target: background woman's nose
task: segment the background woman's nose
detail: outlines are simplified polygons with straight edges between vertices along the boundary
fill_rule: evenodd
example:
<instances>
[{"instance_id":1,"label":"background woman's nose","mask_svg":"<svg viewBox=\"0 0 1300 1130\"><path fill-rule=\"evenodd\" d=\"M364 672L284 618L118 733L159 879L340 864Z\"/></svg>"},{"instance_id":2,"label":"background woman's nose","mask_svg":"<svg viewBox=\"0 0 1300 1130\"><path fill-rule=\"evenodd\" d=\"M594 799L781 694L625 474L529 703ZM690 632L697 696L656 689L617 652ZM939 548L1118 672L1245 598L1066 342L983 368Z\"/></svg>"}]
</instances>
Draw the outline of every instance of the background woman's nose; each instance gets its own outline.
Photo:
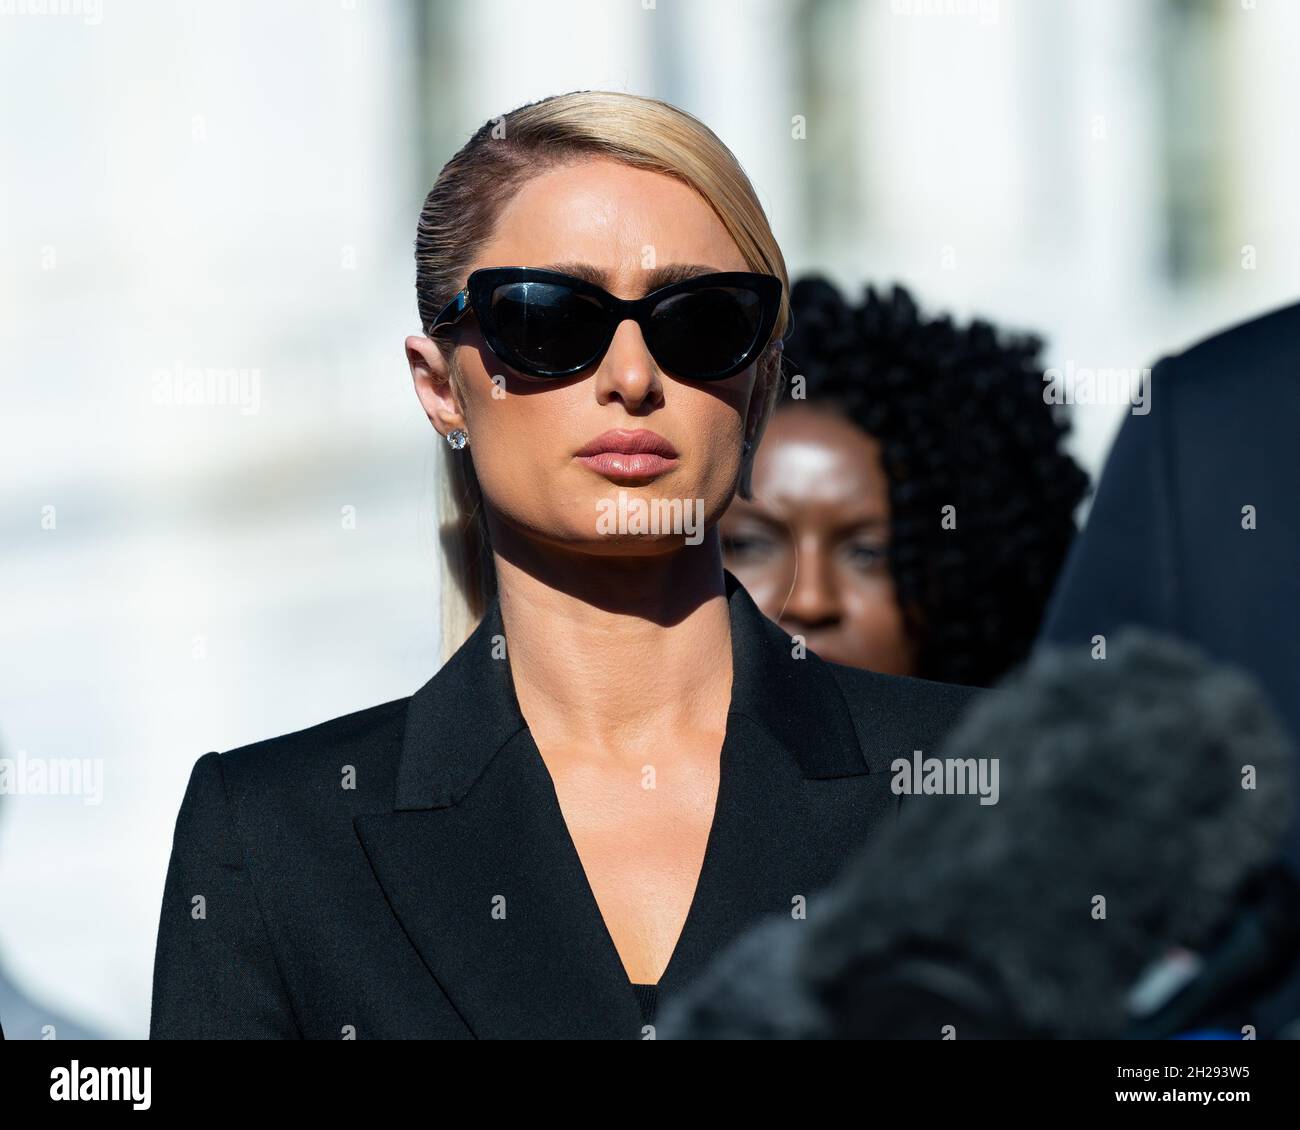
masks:
<instances>
[{"instance_id":1,"label":"background woman's nose","mask_svg":"<svg viewBox=\"0 0 1300 1130\"><path fill-rule=\"evenodd\" d=\"M817 547L800 546L793 585L781 617L781 624L800 627L821 626L839 619L841 612L839 593L824 553Z\"/></svg>"}]
</instances>

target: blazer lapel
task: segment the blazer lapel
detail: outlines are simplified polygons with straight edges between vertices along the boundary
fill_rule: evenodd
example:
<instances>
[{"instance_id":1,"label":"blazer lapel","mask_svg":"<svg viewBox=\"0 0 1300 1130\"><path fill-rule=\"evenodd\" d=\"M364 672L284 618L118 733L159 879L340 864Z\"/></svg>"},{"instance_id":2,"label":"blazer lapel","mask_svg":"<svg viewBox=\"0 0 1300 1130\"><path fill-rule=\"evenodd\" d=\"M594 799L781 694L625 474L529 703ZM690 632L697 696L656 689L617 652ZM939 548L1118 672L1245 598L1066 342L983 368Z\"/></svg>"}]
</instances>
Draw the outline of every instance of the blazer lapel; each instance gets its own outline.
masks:
<instances>
[{"instance_id":1,"label":"blazer lapel","mask_svg":"<svg viewBox=\"0 0 1300 1130\"><path fill-rule=\"evenodd\" d=\"M727 571L734 675L715 819L694 899L673 956L659 983L661 1000L683 989L704 972L722 947L767 914L789 915L798 903L813 902L872 829L895 816L898 800L891 794L884 750L868 755L859 741L850 711L826 662L795 643L777 624L763 616L736 578Z\"/></svg>"},{"instance_id":2,"label":"blazer lapel","mask_svg":"<svg viewBox=\"0 0 1300 1130\"><path fill-rule=\"evenodd\" d=\"M641 1038L640 1011L563 819L551 779L519 709L506 652L499 602L494 600L466 644L411 699L399 762L394 811L356 816L353 825L389 903L428 970L474 1035L484 1038ZM800 658L781 628L764 618L738 581L726 573L735 673L715 819L691 910L661 984L661 995L689 983L721 945L761 913L786 906L827 863L852 849L864 811L845 821L823 803L827 781L870 774L846 705L824 663L809 652ZM886 787L872 804L888 808Z\"/></svg>"},{"instance_id":3,"label":"blazer lapel","mask_svg":"<svg viewBox=\"0 0 1300 1130\"><path fill-rule=\"evenodd\" d=\"M640 1013L568 835L551 780L519 709L506 656L499 603L494 600L476 630L440 671L411 698L399 764L394 811L357 817L353 824L389 903L425 964L471 1031L480 1038L634 1038L640 1034Z\"/></svg>"}]
</instances>

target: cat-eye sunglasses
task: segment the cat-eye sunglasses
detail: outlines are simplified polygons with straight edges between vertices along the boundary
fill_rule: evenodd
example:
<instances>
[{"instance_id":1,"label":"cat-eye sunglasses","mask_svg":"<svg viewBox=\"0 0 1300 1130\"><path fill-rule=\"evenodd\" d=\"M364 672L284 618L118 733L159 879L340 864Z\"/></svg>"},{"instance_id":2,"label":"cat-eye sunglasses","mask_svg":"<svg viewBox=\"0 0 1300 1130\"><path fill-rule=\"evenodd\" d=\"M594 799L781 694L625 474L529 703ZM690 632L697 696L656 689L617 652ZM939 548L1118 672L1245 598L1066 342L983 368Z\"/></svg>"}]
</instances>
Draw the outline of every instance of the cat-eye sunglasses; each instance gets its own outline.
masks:
<instances>
[{"instance_id":1,"label":"cat-eye sunglasses","mask_svg":"<svg viewBox=\"0 0 1300 1130\"><path fill-rule=\"evenodd\" d=\"M442 309L429 333L431 337L459 322L472 309L487 344L501 361L521 374L540 381L570 377L600 363L619 325L629 318L638 324L649 352L661 369L683 380L720 382L751 365L767 346L781 307L782 284L776 276L745 272L719 272L700 275L659 288L638 299L622 300L589 281L553 271L523 267L496 267L476 270L469 275L466 286Z\"/></svg>"}]
</instances>

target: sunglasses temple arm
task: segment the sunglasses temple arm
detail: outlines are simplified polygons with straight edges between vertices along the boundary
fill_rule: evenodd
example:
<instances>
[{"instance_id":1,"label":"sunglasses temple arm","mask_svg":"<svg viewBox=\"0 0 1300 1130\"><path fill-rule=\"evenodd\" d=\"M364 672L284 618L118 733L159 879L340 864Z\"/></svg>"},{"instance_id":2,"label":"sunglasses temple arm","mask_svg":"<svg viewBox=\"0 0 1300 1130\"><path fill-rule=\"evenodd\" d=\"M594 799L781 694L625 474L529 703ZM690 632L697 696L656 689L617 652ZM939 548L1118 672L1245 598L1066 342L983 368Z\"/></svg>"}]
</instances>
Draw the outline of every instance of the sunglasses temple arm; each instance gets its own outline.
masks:
<instances>
[{"instance_id":1,"label":"sunglasses temple arm","mask_svg":"<svg viewBox=\"0 0 1300 1130\"><path fill-rule=\"evenodd\" d=\"M456 324L464 315L469 308L468 293L468 287L457 293L445 307L441 310L429 332L430 336L434 335L442 328Z\"/></svg>"}]
</instances>

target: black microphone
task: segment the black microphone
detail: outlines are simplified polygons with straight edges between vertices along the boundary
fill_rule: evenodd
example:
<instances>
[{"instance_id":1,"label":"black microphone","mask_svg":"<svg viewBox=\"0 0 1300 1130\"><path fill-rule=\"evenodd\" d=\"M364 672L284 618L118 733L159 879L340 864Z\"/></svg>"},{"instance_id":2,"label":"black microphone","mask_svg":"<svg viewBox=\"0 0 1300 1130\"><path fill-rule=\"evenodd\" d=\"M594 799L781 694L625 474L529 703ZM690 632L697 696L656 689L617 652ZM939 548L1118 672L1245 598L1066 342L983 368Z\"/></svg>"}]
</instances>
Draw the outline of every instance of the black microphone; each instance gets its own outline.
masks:
<instances>
[{"instance_id":1,"label":"black microphone","mask_svg":"<svg viewBox=\"0 0 1300 1130\"><path fill-rule=\"evenodd\" d=\"M808 898L806 921L774 915L734 942L692 986L663 1005L657 1038L1114 1038L1132 1029L1131 992L1153 962L1174 950L1212 955L1238 969L1242 958L1222 949L1244 888L1278 856L1292 810L1293 760L1284 732L1251 677L1210 663L1194 648L1133 630L1113 640L1108 659L1047 647L970 711L937 757L922 762L928 783L947 791L919 791L913 751L897 751L895 791L905 791L898 820L854 856L831 887ZM997 787L981 796L950 787L981 773ZM1287 928L1270 919L1269 939L1285 938Z\"/></svg>"},{"instance_id":2,"label":"black microphone","mask_svg":"<svg viewBox=\"0 0 1300 1130\"><path fill-rule=\"evenodd\" d=\"M1252 1001L1280 984L1300 962L1300 881L1289 862L1280 860L1246 878L1230 918L1204 955L1177 951L1157 962L1130 995L1131 1024L1123 1036L1128 1039L1164 1039L1196 1029L1222 1029L1241 1025L1241 1001Z\"/></svg>"}]
</instances>

